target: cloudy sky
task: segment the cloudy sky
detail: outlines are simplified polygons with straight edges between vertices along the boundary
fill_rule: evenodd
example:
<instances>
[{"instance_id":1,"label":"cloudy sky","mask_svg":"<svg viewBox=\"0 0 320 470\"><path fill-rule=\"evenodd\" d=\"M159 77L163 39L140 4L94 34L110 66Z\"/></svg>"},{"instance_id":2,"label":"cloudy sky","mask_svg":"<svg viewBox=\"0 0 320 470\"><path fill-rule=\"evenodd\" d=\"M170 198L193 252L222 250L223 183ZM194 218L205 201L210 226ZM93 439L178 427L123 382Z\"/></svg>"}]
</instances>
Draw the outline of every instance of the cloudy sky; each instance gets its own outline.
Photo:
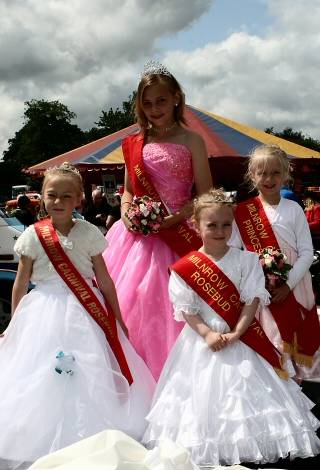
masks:
<instances>
[{"instance_id":1,"label":"cloudy sky","mask_svg":"<svg viewBox=\"0 0 320 470\"><path fill-rule=\"evenodd\" d=\"M263 129L272 126L280 130L289 126L320 140L320 32L320 0L121 0L0 0L0 158L9 138L21 127L25 101L33 99L59 100L77 114L76 122L83 130L92 127L102 111L120 105L136 87L143 64L149 58L159 58L180 81L185 91L188 103L236 121Z\"/></svg>"}]
</instances>

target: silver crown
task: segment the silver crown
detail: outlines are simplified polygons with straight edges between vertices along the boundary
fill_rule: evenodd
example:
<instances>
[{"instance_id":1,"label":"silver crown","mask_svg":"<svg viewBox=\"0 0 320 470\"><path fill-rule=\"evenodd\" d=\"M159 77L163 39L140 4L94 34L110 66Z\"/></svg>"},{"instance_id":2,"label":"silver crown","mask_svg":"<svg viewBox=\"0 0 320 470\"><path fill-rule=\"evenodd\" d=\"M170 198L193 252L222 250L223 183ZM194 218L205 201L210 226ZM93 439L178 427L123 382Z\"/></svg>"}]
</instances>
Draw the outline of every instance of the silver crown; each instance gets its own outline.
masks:
<instances>
[{"instance_id":1,"label":"silver crown","mask_svg":"<svg viewBox=\"0 0 320 470\"><path fill-rule=\"evenodd\" d=\"M143 71L141 75L141 78L148 75L161 75L172 76L172 75L165 66L158 61L154 60L150 60L145 63Z\"/></svg>"}]
</instances>

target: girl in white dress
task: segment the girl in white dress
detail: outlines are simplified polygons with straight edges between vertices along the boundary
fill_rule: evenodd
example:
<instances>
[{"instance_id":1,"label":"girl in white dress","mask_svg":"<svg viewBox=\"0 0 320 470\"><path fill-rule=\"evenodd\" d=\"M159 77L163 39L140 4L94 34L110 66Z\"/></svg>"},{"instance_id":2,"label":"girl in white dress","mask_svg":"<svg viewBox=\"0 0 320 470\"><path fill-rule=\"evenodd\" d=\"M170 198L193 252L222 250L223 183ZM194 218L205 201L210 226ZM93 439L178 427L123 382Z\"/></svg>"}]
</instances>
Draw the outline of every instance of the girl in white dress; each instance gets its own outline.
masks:
<instances>
[{"instance_id":1,"label":"girl in white dress","mask_svg":"<svg viewBox=\"0 0 320 470\"><path fill-rule=\"evenodd\" d=\"M310 411L313 404L300 390L299 386L293 381L280 378L274 367L251 347L244 343L247 333L254 328L262 342L266 339L273 353L273 347L255 322L254 317L259 304L269 303L269 295L264 286L264 275L256 254L228 247L227 243L232 231L233 209L221 190L214 190L198 198L195 204L195 221L201 235L203 245L198 252L194 252L181 260L191 259L198 267L198 273L192 275L203 289L213 297L219 298L219 288L214 284L215 270L205 285L201 280L211 271L213 261L221 279L225 276L234 284L240 298L239 315L232 328L184 279L175 272L179 262L174 265L169 284L170 297L174 305L176 320L185 320L186 324L168 358L157 386L151 410L147 418L149 425L142 441L149 447L169 438L188 449L194 462L199 466L229 465L245 462L263 463L276 461L289 455L291 459L312 456L320 452L320 442L315 433L319 423ZM228 302L220 303L228 311ZM196 261L199 256L206 263ZM228 299L236 298L233 293Z\"/></svg>"},{"instance_id":2,"label":"girl in white dress","mask_svg":"<svg viewBox=\"0 0 320 470\"><path fill-rule=\"evenodd\" d=\"M15 249L20 256L18 271L12 294L12 305L13 317L6 331L0 339L0 368L1 372L0 391L0 469L26 468L38 458L42 456L106 429L119 429L137 439L141 438L146 426L145 418L151 402L154 385L154 381L147 367L131 346L126 336L126 328L122 320L114 285L107 271L101 254L107 245L105 239L97 227L81 219L72 220L72 211L80 201L83 189L81 175L72 167L65 163L61 167L48 170L43 183L43 197L44 205L64 251L98 298L103 303L102 294L91 285L95 277L100 290L108 300L117 320L119 339L134 381L130 386L121 370L103 331L80 303L58 274L40 242L34 226L29 226L16 242ZM26 296L29 280L36 286Z\"/></svg>"},{"instance_id":3,"label":"girl in white dress","mask_svg":"<svg viewBox=\"0 0 320 470\"><path fill-rule=\"evenodd\" d=\"M299 344L299 337L297 338L298 345L294 345L297 340L293 337L293 350L289 356L288 346L281 337L279 327L272 314L270 308L266 307L259 313L259 319L268 337L280 351L285 352L286 366L291 376L295 375L301 379L320 379L320 352L314 352L320 343L320 328L316 313L315 300L309 268L313 260L313 246L309 227L304 213L300 205L293 201L281 197L280 192L281 188L290 178L290 164L287 154L279 147L275 145L263 145L256 148L250 156L247 177L253 189L259 190L258 197L238 204L232 236L229 245L252 250L252 245L245 242L243 230L244 226L237 214L242 208L252 202L261 207L259 211L266 214L269 231L273 232L280 249L287 257L287 262L293 266L289 271L287 281L282 285L272 289L271 305L279 306L285 313L289 323L288 329L292 327L294 321L291 304L287 304L291 294L303 309L301 314L306 318L312 320L308 329L300 336L302 344ZM253 216L253 222L250 228L259 229L258 219ZM255 251L259 251L263 238L255 246ZM308 352L312 341L314 345ZM264 230L266 227L266 221L264 221ZM253 229L249 234L253 235ZM259 235L258 229L255 235ZM320 311L318 307L318 316Z\"/></svg>"}]
</instances>

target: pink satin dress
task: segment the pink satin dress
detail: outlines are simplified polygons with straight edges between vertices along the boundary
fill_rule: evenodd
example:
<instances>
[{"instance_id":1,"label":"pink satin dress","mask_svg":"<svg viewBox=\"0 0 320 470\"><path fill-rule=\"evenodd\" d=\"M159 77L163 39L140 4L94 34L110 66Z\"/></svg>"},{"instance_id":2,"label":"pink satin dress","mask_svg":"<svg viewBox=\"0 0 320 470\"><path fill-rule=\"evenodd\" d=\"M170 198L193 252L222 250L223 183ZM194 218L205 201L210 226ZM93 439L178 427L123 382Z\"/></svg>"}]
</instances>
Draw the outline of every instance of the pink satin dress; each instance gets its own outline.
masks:
<instances>
[{"instance_id":1,"label":"pink satin dress","mask_svg":"<svg viewBox=\"0 0 320 470\"><path fill-rule=\"evenodd\" d=\"M115 283L122 314L129 331L129 338L138 353L144 360L157 380L170 350L183 327L183 323L175 321L173 317L173 308L169 299L168 290L169 275L168 268L179 258L174 251L156 234L146 236L129 232L121 220L113 225L106 237L109 244L103 255L109 272ZM194 180L193 174L191 154L188 148L182 144L164 143L149 143L144 146L143 153L143 160L146 171L166 207L170 213L174 213L190 200Z\"/></svg>"}]
</instances>

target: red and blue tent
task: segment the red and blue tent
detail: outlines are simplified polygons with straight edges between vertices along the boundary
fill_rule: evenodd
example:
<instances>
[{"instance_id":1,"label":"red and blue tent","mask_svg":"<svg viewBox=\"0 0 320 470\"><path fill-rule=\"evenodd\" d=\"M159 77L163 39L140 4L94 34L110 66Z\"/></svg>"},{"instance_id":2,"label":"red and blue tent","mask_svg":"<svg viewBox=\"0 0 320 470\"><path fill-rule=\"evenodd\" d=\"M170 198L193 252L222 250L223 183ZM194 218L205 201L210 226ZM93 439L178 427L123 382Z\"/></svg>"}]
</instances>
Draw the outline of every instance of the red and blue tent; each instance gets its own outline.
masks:
<instances>
[{"instance_id":1,"label":"red and blue tent","mask_svg":"<svg viewBox=\"0 0 320 470\"><path fill-rule=\"evenodd\" d=\"M300 163L307 163L307 159L320 159L320 153L256 129L191 106L186 106L185 116L189 127L200 134L206 143L209 159L215 183L223 184L227 181L229 186L239 181L243 175L246 158L253 148L261 144L278 144L295 161ZM81 172L102 170L111 171L123 171L124 161L121 146L122 139L127 135L135 133L139 127L135 124L78 148L72 150L28 168L27 173L32 174L41 174L49 167L58 165L65 161L72 163L78 167Z\"/></svg>"}]
</instances>

